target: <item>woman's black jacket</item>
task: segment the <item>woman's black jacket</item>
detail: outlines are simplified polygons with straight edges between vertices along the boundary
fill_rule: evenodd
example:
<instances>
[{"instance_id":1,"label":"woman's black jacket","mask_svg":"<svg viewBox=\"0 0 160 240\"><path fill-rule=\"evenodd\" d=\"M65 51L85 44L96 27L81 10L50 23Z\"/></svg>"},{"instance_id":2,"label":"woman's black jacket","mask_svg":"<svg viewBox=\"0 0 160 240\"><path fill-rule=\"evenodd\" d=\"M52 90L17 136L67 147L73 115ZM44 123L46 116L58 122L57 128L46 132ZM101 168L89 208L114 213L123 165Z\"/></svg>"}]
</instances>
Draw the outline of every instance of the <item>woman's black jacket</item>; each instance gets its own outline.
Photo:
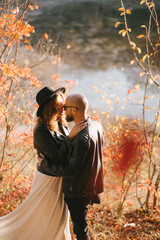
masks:
<instances>
[{"instance_id":1,"label":"woman's black jacket","mask_svg":"<svg viewBox=\"0 0 160 240\"><path fill-rule=\"evenodd\" d=\"M35 126L33 133L33 141L34 147L37 151L38 156L41 157L40 153L41 154L46 158L48 162L51 162L57 165L62 164L64 164L66 153L67 155L67 151L68 145L70 141L68 137L64 135L68 135L68 131L67 128L61 125L61 131L64 133L62 134L57 131L53 132L48 130L44 125L42 122L42 124L40 123ZM43 168L39 167L38 170L43 173L47 175L54 176L55 174L47 172Z\"/></svg>"}]
</instances>

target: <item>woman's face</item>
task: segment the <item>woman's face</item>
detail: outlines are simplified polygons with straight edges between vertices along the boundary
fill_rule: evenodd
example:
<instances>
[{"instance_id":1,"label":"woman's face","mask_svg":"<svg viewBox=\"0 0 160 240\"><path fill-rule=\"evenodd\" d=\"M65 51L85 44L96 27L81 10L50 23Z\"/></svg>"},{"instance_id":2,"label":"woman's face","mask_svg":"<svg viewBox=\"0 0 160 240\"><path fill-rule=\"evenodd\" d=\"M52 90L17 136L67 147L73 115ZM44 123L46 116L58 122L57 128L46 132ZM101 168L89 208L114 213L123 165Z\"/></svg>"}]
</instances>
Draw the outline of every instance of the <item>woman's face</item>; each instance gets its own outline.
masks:
<instances>
[{"instance_id":1,"label":"woman's face","mask_svg":"<svg viewBox=\"0 0 160 240\"><path fill-rule=\"evenodd\" d=\"M56 105L56 109L59 116L62 116L64 112L63 108L64 104L64 95L60 94L57 96L57 100L56 103L57 101Z\"/></svg>"}]
</instances>

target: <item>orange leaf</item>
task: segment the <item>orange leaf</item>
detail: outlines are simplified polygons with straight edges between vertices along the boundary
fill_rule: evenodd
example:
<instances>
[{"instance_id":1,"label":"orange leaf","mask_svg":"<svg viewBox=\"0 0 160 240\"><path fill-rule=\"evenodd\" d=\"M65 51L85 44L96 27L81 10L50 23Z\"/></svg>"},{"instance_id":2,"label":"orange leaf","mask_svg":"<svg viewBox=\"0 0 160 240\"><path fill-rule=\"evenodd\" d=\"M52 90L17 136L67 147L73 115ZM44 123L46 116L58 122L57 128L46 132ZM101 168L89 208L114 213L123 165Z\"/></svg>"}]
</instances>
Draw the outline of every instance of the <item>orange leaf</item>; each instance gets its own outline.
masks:
<instances>
[{"instance_id":1,"label":"orange leaf","mask_svg":"<svg viewBox=\"0 0 160 240\"><path fill-rule=\"evenodd\" d=\"M124 8L119 8L118 11L124 11Z\"/></svg>"},{"instance_id":2,"label":"orange leaf","mask_svg":"<svg viewBox=\"0 0 160 240\"><path fill-rule=\"evenodd\" d=\"M4 27L5 23L6 25L6 20L0 19L0 26L3 27Z\"/></svg>"},{"instance_id":3,"label":"orange leaf","mask_svg":"<svg viewBox=\"0 0 160 240\"><path fill-rule=\"evenodd\" d=\"M115 226L115 230L117 230L119 225L120 224L116 224Z\"/></svg>"},{"instance_id":4,"label":"orange leaf","mask_svg":"<svg viewBox=\"0 0 160 240\"><path fill-rule=\"evenodd\" d=\"M145 181L145 183L150 184L151 183L151 179L150 178L146 178Z\"/></svg>"},{"instance_id":5,"label":"orange leaf","mask_svg":"<svg viewBox=\"0 0 160 240\"><path fill-rule=\"evenodd\" d=\"M29 10L32 10L33 12L34 8L32 5L27 6L31 9Z\"/></svg>"},{"instance_id":6,"label":"orange leaf","mask_svg":"<svg viewBox=\"0 0 160 240\"><path fill-rule=\"evenodd\" d=\"M32 47L28 45L26 46L25 47L29 50L33 49L32 48Z\"/></svg>"},{"instance_id":7,"label":"orange leaf","mask_svg":"<svg viewBox=\"0 0 160 240\"><path fill-rule=\"evenodd\" d=\"M40 81L39 80L36 84L36 88L39 89L43 86L42 85Z\"/></svg>"},{"instance_id":8,"label":"orange leaf","mask_svg":"<svg viewBox=\"0 0 160 240\"><path fill-rule=\"evenodd\" d=\"M35 104L34 107L37 108L40 106L37 104Z\"/></svg>"},{"instance_id":9,"label":"orange leaf","mask_svg":"<svg viewBox=\"0 0 160 240\"><path fill-rule=\"evenodd\" d=\"M157 206L157 210L160 214L160 206Z\"/></svg>"},{"instance_id":10,"label":"orange leaf","mask_svg":"<svg viewBox=\"0 0 160 240\"><path fill-rule=\"evenodd\" d=\"M7 18L8 16L8 14L6 14L5 13L4 18Z\"/></svg>"},{"instance_id":11,"label":"orange leaf","mask_svg":"<svg viewBox=\"0 0 160 240\"><path fill-rule=\"evenodd\" d=\"M28 43L29 41L29 39L25 39L24 42L24 43Z\"/></svg>"},{"instance_id":12,"label":"orange leaf","mask_svg":"<svg viewBox=\"0 0 160 240\"><path fill-rule=\"evenodd\" d=\"M46 33L45 32L44 36L47 41L48 39L48 34Z\"/></svg>"},{"instance_id":13,"label":"orange leaf","mask_svg":"<svg viewBox=\"0 0 160 240\"><path fill-rule=\"evenodd\" d=\"M58 74L54 74L53 76L52 74L52 79L59 79L59 78Z\"/></svg>"},{"instance_id":14,"label":"orange leaf","mask_svg":"<svg viewBox=\"0 0 160 240\"><path fill-rule=\"evenodd\" d=\"M37 10L39 8L38 5L34 5L35 9Z\"/></svg>"},{"instance_id":15,"label":"orange leaf","mask_svg":"<svg viewBox=\"0 0 160 240\"><path fill-rule=\"evenodd\" d=\"M11 48L13 45L13 43L11 42L9 42L8 46Z\"/></svg>"},{"instance_id":16,"label":"orange leaf","mask_svg":"<svg viewBox=\"0 0 160 240\"><path fill-rule=\"evenodd\" d=\"M15 14L10 14L9 16L8 14L8 19L13 19L14 15Z\"/></svg>"},{"instance_id":17,"label":"orange leaf","mask_svg":"<svg viewBox=\"0 0 160 240\"><path fill-rule=\"evenodd\" d=\"M55 59L60 61L62 59L57 55L55 55Z\"/></svg>"},{"instance_id":18,"label":"orange leaf","mask_svg":"<svg viewBox=\"0 0 160 240\"><path fill-rule=\"evenodd\" d=\"M128 9L126 9L126 13L129 14L131 14L131 11Z\"/></svg>"},{"instance_id":19,"label":"orange leaf","mask_svg":"<svg viewBox=\"0 0 160 240\"><path fill-rule=\"evenodd\" d=\"M127 94L130 94L131 92L130 88L129 90L128 88Z\"/></svg>"},{"instance_id":20,"label":"orange leaf","mask_svg":"<svg viewBox=\"0 0 160 240\"><path fill-rule=\"evenodd\" d=\"M51 62L52 64L56 64L58 62L56 60L52 60Z\"/></svg>"},{"instance_id":21,"label":"orange leaf","mask_svg":"<svg viewBox=\"0 0 160 240\"><path fill-rule=\"evenodd\" d=\"M146 37L142 34L141 34L136 37L140 39L144 37Z\"/></svg>"},{"instance_id":22,"label":"orange leaf","mask_svg":"<svg viewBox=\"0 0 160 240\"><path fill-rule=\"evenodd\" d=\"M30 37L30 34L28 33L23 34L27 37Z\"/></svg>"}]
</instances>

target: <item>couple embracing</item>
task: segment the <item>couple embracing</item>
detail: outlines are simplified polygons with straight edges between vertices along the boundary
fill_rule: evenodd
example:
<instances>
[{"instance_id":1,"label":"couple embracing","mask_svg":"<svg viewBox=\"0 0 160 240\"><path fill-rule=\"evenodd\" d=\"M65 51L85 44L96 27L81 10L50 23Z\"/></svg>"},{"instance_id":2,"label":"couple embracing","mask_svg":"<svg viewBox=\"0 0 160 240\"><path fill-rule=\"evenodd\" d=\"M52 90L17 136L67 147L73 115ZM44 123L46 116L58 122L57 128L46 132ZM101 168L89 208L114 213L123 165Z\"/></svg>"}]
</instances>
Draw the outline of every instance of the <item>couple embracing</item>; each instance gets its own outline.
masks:
<instances>
[{"instance_id":1,"label":"couple embracing","mask_svg":"<svg viewBox=\"0 0 160 240\"><path fill-rule=\"evenodd\" d=\"M37 93L36 100L39 106L37 113L37 122L33 134L34 146L37 151L39 161L31 189L30 193L20 206L9 214L0 218L0 240L71 240L69 221L70 214L73 225L73 230L78 240L90 240L87 221L88 204L100 203L100 195L103 191L103 162L102 158L103 136L103 131L102 126L99 122L91 120L87 115L88 107L88 102L85 96L81 94L75 94L69 95L65 100L65 88L60 88L56 90L46 87L44 87ZM74 121L75 125L69 133L66 122L70 122Z\"/></svg>"}]
</instances>

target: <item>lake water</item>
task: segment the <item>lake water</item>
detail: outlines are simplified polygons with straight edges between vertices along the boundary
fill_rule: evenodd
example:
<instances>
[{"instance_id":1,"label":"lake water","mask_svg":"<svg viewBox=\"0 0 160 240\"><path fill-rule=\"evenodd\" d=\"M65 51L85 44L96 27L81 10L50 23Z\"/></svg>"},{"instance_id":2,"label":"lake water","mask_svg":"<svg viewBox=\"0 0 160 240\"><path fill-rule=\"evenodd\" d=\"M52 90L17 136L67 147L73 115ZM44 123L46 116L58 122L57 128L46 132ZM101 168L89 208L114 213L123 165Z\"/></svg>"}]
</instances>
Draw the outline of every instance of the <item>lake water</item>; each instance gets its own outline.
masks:
<instances>
[{"instance_id":1,"label":"lake water","mask_svg":"<svg viewBox=\"0 0 160 240\"><path fill-rule=\"evenodd\" d=\"M136 64L132 65L129 64L132 57L126 38L121 37L118 33L120 28L116 29L114 26L117 21L124 21L119 15L120 0L87 1L79 0L47 0L45 1L40 1L39 8L32 22L38 33L33 41L36 42L40 35L46 33L50 34L50 38L55 42L58 37L57 45L55 49L55 53L59 53L63 59L63 63L58 70L61 78L61 84L64 85L66 80L73 80L78 81L77 86L71 89L71 93L84 93L87 97L92 108L96 108L102 111L110 111L112 115L126 115L133 118L137 117L142 118L142 105L141 101L144 94L145 77L140 78L139 74L141 71ZM132 39L135 40L137 35L144 33L140 25L147 24L149 13L145 6L139 5L137 1L132 1L124 1L132 11L132 15L129 15L128 21L129 25L132 29ZM158 98L151 98L152 95L159 94L159 89L150 84L147 105L151 109L146 113L147 121L153 121L158 103ZM55 84L51 77L55 70L49 63L43 66L43 70L39 75L40 81L41 79L44 85L49 84L54 86ZM137 92L132 91L128 95L128 89L133 89L135 84L139 84L140 88ZM138 40L137 44L144 50L144 41ZM155 1L159 14L160 4L160 0ZM156 67L153 70L157 75L158 71ZM101 100L103 94L103 103ZM96 88L98 91L95 93Z\"/></svg>"}]
</instances>

